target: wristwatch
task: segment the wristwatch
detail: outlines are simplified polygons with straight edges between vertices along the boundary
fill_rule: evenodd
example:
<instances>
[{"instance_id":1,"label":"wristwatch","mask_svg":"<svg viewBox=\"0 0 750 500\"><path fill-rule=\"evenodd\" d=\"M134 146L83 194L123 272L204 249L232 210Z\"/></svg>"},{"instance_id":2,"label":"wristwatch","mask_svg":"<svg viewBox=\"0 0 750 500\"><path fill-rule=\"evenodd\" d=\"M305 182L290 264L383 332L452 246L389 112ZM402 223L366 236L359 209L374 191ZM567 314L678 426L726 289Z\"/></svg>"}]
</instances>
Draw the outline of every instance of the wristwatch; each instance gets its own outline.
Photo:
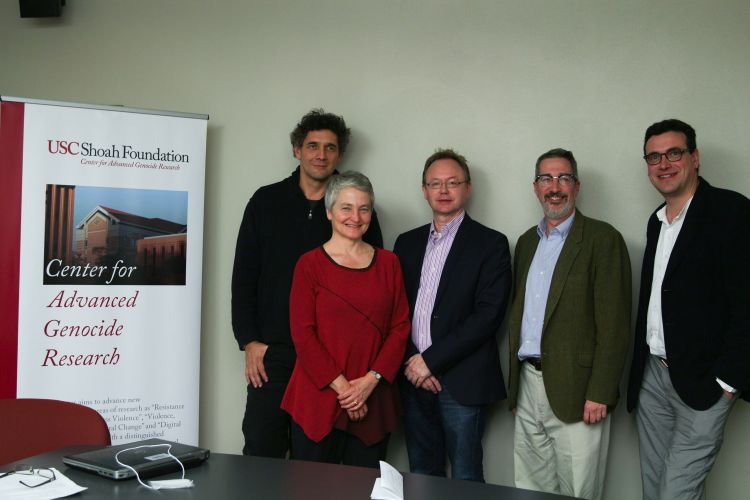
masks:
<instances>
[{"instance_id":1,"label":"wristwatch","mask_svg":"<svg viewBox=\"0 0 750 500\"><path fill-rule=\"evenodd\" d=\"M369 369L369 373L373 374L377 381L379 381L382 379L382 375L376 371L371 369L370 371Z\"/></svg>"}]
</instances>

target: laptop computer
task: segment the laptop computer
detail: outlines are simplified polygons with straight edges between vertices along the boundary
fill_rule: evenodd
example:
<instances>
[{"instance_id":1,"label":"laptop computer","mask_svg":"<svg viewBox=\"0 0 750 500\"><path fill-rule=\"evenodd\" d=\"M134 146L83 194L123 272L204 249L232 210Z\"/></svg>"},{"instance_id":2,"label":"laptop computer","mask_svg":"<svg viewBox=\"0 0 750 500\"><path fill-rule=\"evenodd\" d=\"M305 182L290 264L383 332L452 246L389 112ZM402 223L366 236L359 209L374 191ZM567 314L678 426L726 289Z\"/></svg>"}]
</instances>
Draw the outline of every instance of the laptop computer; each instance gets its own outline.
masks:
<instances>
[{"instance_id":1,"label":"laptop computer","mask_svg":"<svg viewBox=\"0 0 750 500\"><path fill-rule=\"evenodd\" d=\"M122 450L144 445L155 445L168 444L172 445L169 451L183 463L186 468L198 465L209 457L210 450L198 447L154 438L146 440L106 447L63 457L63 462L69 466L93 472L105 477L118 480L136 476L133 471L117 463L114 456ZM157 446L126 451L118 455L119 461L134 468L141 477L151 477L180 470L179 464L167 454L168 446Z\"/></svg>"}]
</instances>

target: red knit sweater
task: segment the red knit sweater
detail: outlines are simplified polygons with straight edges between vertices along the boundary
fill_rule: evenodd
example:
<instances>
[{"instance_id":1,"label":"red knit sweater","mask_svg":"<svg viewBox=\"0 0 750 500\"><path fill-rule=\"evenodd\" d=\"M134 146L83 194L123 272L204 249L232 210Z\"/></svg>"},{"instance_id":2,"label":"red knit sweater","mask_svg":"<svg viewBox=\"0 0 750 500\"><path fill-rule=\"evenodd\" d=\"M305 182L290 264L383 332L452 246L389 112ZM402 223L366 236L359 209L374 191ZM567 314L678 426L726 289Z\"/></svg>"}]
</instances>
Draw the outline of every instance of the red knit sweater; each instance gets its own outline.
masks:
<instances>
[{"instance_id":1,"label":"red knit sweater","mask_svg":"<svg viewBox=\"0 0 750 500\"><path fill-rule=\"evenodd\" d=\"M351 269L336 264L321 247L302 255L295 269L290 299L290 316L291 334L297 353L296 364L281 405L311 440L318 442L336 427L356 436L368 445L378 442L397 426L400 409L394 381L402 362L410 329L408 307L398 258L391 252L377 248L370 266L364 269ZM364 376L372 368L384 377L367 400L368 414L361 422L351 422L338 403L335 391L327 386L341 373L349 380Z\"/></svg>"}]
</instances>

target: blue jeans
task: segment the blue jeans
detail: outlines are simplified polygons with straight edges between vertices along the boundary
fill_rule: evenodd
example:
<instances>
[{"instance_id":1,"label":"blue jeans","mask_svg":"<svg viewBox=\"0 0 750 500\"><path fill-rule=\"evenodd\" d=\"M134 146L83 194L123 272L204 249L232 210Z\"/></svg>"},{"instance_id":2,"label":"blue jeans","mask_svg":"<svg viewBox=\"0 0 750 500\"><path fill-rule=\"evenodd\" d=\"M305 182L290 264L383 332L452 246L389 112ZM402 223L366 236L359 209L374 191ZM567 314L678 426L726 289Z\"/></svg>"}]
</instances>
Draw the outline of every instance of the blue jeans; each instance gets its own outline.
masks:
<instances>
[{"instance_id":1,"label":"blue jeans","mask_svg":"<svg viewBox=\"0 0 750 500\"><path fill-rule=\"evenodd\" d=\"M483 471L483 451L481 442L484 431L487 405L470 406L457 403L445 387L438 395L423 389L417 389L407 382L402 385L402 394L404 409L405 436L411 472L446 477L446 453L451 464L452 478L484 482Z\"/></svg>"}]
</instances>

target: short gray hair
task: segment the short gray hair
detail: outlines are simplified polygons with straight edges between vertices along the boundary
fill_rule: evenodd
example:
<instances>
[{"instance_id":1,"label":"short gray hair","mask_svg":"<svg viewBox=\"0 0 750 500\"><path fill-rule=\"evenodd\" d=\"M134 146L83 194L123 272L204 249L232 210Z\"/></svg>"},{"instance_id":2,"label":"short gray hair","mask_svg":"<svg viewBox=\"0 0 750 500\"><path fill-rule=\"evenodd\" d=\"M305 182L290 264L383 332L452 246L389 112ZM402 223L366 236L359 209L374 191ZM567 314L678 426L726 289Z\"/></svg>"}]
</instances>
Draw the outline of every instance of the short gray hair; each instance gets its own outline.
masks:
<instances>
[{"instance_id":1,"label":"short gray hair","mask_svg":"<svg viewBox=\"0 0 750 500\"><path fill-rule=\"evenodd\" d=\"M571 151L561 148L554 148L540 155L536 162L535 169L535 176L539 175L539 168L542 161L552 158L561 158L567 160L571 166L573 175L578 179L578 168L576 159Z\"/></svg>"},{"instance_id":2,"label":"short gray hair","mask_svg":"<svg viewBox=\"0 0 750 500\"><path fill-rule=\"evenodd\" d=\"M369 195L370 201L370 205L374 206L374 193L372 185L369 179L364 174L353 171L347 171L337 175L333 175L328 182L325 195L325 206L327 210L331 210L339 194L343 189L350 188L354 188Z\"/></svg>"}]
</instances>

